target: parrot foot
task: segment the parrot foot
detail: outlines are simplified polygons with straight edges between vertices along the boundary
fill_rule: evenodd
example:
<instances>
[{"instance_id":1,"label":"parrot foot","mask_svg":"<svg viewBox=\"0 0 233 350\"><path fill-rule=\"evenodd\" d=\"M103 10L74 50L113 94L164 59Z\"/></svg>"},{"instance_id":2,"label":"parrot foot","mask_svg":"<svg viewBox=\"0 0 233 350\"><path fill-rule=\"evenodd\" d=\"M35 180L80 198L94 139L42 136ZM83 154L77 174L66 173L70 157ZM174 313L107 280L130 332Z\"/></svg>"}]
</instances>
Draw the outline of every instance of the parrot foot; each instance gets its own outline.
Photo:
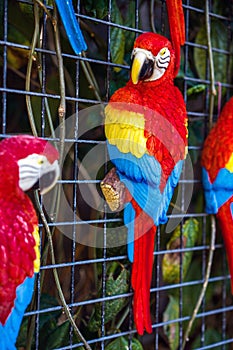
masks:
<instances>
[{"instance_id":1,"label":"parrot foot","mask_svg":"<svg viewBox=\"0 0 233 350\"><path fill-rule=\"evenodd\" d=\"M125 201L125 186L120 180L116 172L116 168L112 168L107 174L100 184L101 189L104 196L109 207L110 207L111 211L119 211L123 209Z\"/></svg>"}]
</instances>

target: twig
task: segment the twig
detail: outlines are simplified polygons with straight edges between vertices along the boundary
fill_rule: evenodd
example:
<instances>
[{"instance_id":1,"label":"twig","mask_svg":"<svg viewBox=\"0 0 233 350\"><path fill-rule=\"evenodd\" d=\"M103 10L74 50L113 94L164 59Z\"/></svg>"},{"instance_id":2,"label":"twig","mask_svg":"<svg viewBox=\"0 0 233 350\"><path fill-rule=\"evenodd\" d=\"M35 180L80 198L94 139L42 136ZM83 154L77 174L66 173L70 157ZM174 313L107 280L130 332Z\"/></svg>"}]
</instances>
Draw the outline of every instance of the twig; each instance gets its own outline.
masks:
<instances>
[{"instance_id":1,"label":"twig","mask_svg":"<svg viewBox=\"0 0 233 350\"><path fill-rule=\"evenodd\" d=\"M33 0L38 3L38 4L44 11L48 17L52 20L52 17L50 12L44 3L43 3L39 0Z\"/></svg>"},{"instance_id":2,"label":"twig","mask_svg":"<svg viewBox=\"0 0 233 350\"><path fill-rule=\"evenodd\" d=\"M127 307L124 312L120 319L119 320L115 327L115 333L118 332L118 331L120 328L122 324L125 320L129 313L129 307Z\"/></svg>"},{"instance_id":3,"label":"twig","mask_svg":"<svg viewBox=\"0 0 233 350\"><path fill-rule=\"evenodd\" d=\"M63 293L61 287L58 274L56 268L53 268L53 272L56 285L60 299L67 317L78 336L83 343L85 348L88 350L91 350L91 347L90 347L80 331L77 326L71 314ZM47 235L49 243L51 256L51 261L54 266L55 266L56 262L55 261L55 256L53 246L52 236L46 219L42 208L40 202L38 193L36 190L35 194L35 198L37 207L39 211L39 213Z\"/></svg>"},{"instance_id":4,"label":"twig","mask_svg":"<svg viewBox=\"0 0 233 350\"><path fill-rule=\"evenodd\" d=\"M100 92L99 89L98 84L93 73L90 65L89 62L80 60L80 62L84 73L88 82L96 97L99 102L103 102L101 100ZM85 57L85 52L82 52L82 56Z\"/></svg>"},{"instance_id":5,"label":"twig","mask_svg":"<svg viewBox=\"0 0 233 350\"><path fill-rule=\"evenodd\" d=\"M60 90L60 104L58 109L59 117L60 139L60 159L63 159L64 150L65 130L65 116L66 112L65 91L65 81L64 76L63 61L61 48L60 41L60 36L58 26L58 15L56 6L54 1L53 5L54 9L54 15L52 19L53 29L54 27L55 46L58 63L59 78Z\"/></svg>"},{"instance_id":6,"label":"twig","mask_svg":"<svg viewBox=\"0 0 233 350\"><path fill-rule=\"evenodd\" d=\"M150 5L150 19L152 30L155 34L156 33L156 29L154 23L154 16L155 18L154 13L154 9L155 1L153 0L151 0Z\"/></svg>"},{"instance_id":7,"label":"twig","mask_svg":"<svg viewBox=\"0 0 233 350\"><path fill-rule=\"evenodd\" d=\"M201 304L207 288L210 274L211 270L215 246L216 228L215 219L214 215L211 215L211 238L209 251L208 262L206 272L202 289L197 302L192 316L190 320L184 336L184 338L182 346L182 350L185 348L186 343L189 339L189 335L194 321Z\"/></svg>"},{"instance_id":8,"label":"twig","mask_svg":"<svg viewBox=\"0 0 233 350\"><path fill-rule=\"evenodd\" d=\"M25 85L25 89L28 93L30 90L30 83L31 77L32 63L35 58L34 57L34 53L38 38L39 32L39 9L38 5L35 1L34 4L34 12L35 24L33 36L31 45L31 49L29 52L29 56L27 68L26 79ZM38 134L36 128L34 117L31 102L31 97L28 95L26 95L26 104L28 113L29 121L31 126L32 132L34 136L38 136Z\"/></svg>"},{"instance_id":9,"label":"twig","mask_svg":"<svg viewBox=\"0 0 233 350\"><path fill-rule=\"evenodd\" d=\"M65 144L65 135L66 131L65 126L66 104L65 95L66 97L65 87L65 83L63 63L62 53L61 49L60 40L60 35L58 25L58 14L56 6L55 1L53 1L54 14L51 19L54 31L55 47L58 64L59 79L60 95L60 104L58 110L59 117L60 147L60 159L63 160ZM59 185L56 194L53 199L51 207L52 209L54 208L53 212L57 213L60 204L61 188Z\"/></svg>"},{"instance_id":10,"label":"twig","mask_svg":"<svg viewBox=\"0 0 233 350\"><path fill-rule=\"evenodd\" d=\"M207 38L208 54L209 58L210 78L210 99L209 118L209 130L212 128L213 122L214 99L216 95L215 80L214 65L212 48L211 39L211 29L209 11L209 0L206 0L205 5L205 10L206 30Z\"/></svg>"},{"instance_id":11,"label":"twig","mask_svg":"<svg viewBox=\"0 0 233 350\"><path fill-rule=\"evenodd\" d=\"M44 99L45 103L45 107L48 121L49 126L52 138L55 139L55 132L54 130L52 118L49 105L48 99L45 95ZM42 88L42 83L43 85L42 78L42 60L41 53L38 53L38 55L40 62L40 67L38 67L38 75L40 83L40 87ZM42 48L42 38L40 41L40 48ZM44 30L43 27L40 36L41 38ZM55 142L55 146L57 149L57 145ZM37 0L36 1L40 3L40 2L41 1ZM51 19L51 14L49 18Z\"/></svg>"},{"instance_id":12,"label":"twig","mask_svg":"<svg viewBox=\"0 0 233 350\"><path fill-rule=\"evenodd\" d=\"M211 229L210 246L207 267L206 272L202 289L197 302L191 318L188 325L184 338L182 346L182 350L183 350L189 338L189 335L191 331L192 326L196 316L205 294L208 285L210 273L212 265L213 258L215 246L216 232L216 226L215 219L214 215L211 215ZM207 41L209 58L210 72L210 97L209 120L209 131L213 125L213 119L214 99L216 95L215 82L214 68L213 55L211 41L210 28L209 5L209 0L206 0L205 5L205 15L206 23Z\"/></svg>"}]
</instances>

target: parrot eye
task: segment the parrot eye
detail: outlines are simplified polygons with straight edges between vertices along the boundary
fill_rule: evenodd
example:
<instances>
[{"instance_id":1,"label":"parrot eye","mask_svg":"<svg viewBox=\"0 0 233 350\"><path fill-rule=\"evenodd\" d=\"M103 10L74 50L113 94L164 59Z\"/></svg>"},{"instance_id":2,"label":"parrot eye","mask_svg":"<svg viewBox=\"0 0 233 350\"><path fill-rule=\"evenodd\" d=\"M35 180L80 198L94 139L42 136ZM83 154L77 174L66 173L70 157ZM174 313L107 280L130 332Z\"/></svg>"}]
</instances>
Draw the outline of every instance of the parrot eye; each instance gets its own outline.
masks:
<instances>
[{"instance_id":1,"label":"parrot eye","mask_svg":"<svg viewBox=\"0 0 233 350\"><path fill-rule=\"evenodd\" d=\"M167 53L167 49L165 46L164 48L160 50L159 54L162 56L163 56Z\"/></svg>"},{"instance_id":2,"label":"parrot eye","mask_svg":"<svg viewBox=\"0 0 233 350\"><path fill-rule=\"evenodd\" d=\"M161 49L156 57L156 62L157 68L162 70L166 70L170 62L170 52L168 48L165 47Z\"/></svg>"}]
</instances>

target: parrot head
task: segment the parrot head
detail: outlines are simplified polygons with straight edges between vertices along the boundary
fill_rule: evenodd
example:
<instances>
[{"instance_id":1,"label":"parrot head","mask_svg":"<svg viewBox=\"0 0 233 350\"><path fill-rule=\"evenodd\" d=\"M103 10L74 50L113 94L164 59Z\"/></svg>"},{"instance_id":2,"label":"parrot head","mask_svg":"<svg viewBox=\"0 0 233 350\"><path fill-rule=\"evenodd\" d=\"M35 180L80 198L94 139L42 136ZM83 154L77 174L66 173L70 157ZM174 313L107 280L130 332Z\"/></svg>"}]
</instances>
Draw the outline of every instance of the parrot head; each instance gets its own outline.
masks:
<instances>
[{"instance_id":1,"label":"parrot head","mask_svg":"<svg viewBox=\"0 0 233 350\"><path fill-rule=\"evenodd\" d=\"M3 140L1 143L1 152L7 152L10 157L11 154L11 162L13 161L16 165L18 169L17 174L19 188L23 191L27 191L35 186L40 189L40 193L43 194L47 193L55 184L59 176L59 163L58 165L59 154L57 150L47 141L39 138L27 135L17 135Z\"/></svg>"},{"instance_id":2,"label":"parrot head","mask_svg":"<svg viewBox=\"0 0 233 350\"><path fill-rule=\"evenodd\" d=\"M131 79L134 84L145 82L153 82L157 85L168 79L174 79L174 73L175 55L172 46L171 42L165 37L158 34L148 32L140 35L135 41L133 50L132 54L131 75Z\"/></svg>"}]
</instances>

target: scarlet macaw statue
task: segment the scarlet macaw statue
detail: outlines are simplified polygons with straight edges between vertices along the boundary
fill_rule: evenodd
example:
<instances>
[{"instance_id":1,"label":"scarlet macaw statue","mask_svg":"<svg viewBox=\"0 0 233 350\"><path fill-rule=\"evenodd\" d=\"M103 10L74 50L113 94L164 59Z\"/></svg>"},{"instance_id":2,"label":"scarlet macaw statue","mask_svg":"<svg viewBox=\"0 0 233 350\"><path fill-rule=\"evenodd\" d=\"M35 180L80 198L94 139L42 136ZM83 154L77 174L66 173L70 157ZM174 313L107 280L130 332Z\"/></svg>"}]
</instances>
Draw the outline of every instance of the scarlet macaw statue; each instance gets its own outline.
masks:
<instances>
[{"instance_id":1,"label":"scarlet macaw statue","mask_svg":"<svg viewBox=\"0 0 233 350\"><path fill-rule=\"evenodd\" d=\"M206 208L206 212L210 214L215 214L219 223L223 237L227 254L228 262L231 278L231 288L233 294L233 203L233 141L232 137L233 123L233 98L231 98L225 105L221 112L216 124L211 130L204 143L201 160L202 166L202 178L205 196Z\"/></svg>"},{"instance_id":2,"label":"scarlet macaw statue","mask_svg":"<svg viewBox=\"0 0 233 350\"><path fill-rule=\"evenodd\" d=\"M25 192L34 186L39 186L41 194L45 193L54 186L59 175L58 156L57 150L45 140L26 135L20 135L4 139L0 144L0 171L1 175L0 184L0 258L1 262L0 277L0 350L10 350L15 349L15 344L23 316L26 309L31 300L33 294L35 275L39 270L40 266L40 239L38 229L38 219L35 210L31 201Z\"/></svg>"},{"instance_id":3,"label":"scarlet macaw statue","mask_svg":"<svg viewBox=\"0 0 233 350\"><path fill-rule=\"evenodd\" d=\"M125 87L121 88L114 93L105 109L105 131L110 159L116 168L116 173L112 170L101 183L101 188L110 208L116 210L121 208L120 198L121 186L116 186L116 176L123 185L125 189L122 196L124 203L124 222L128 229L128 256L133 265L131 281L134 292L133 306L134 314L134 319L138 333L142 335L145 329L149 334L152 330L150 311L150 290L153 262L154 242L156 230L156 226L167 221L166 213L175 188L179 179L187 149L187 117L185 104L181 93L174 83L180 64L180 45L184 44L184 21L181 1L173 0L167 0L167 4L171 38L171 43L166 37L153 33L143 33L135 40L132 57L131 77Z\"/></svg>"}]
</instances>

